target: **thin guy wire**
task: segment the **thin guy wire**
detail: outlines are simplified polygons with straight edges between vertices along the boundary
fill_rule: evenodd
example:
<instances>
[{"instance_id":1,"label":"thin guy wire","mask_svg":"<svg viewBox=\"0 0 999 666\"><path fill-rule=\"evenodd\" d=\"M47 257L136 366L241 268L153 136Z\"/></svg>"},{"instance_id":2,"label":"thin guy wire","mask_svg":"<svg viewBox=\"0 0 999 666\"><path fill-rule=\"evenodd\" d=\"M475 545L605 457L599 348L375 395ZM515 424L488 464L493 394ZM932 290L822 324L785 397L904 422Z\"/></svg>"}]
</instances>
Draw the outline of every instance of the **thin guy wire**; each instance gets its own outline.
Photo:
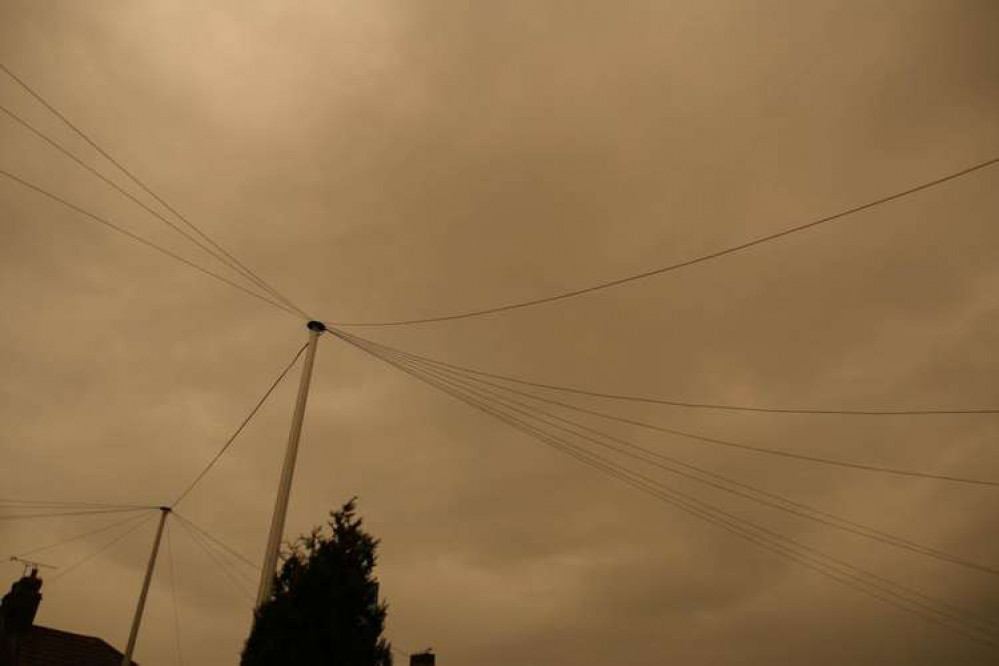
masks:
<instances>
[{"instance_id":1,"label":"thin guy wire","mask_svg":"<svg viewBox=\"0 0 999 666\"><path fill-rule=\"evenodd\" d=\"M158 508L151 505L119 504L102 503L94 502L81 502L59 501L16 499L8 498L0 498L0 505L19 505L25 508L51 508L60 507L83 508L87 507L125 509L129 508L139 509ZM9 508L18 508L13 506Z\"/></svg>"},{"instance_id":2,"label":"thin guy wire","mask_svg":"<svg viewBox=\"0 0 999 666\"><path fill-rule=\"evenodd\" d=\"M174 515L191 528L210 540L246 565L253 569L257 574L262 570L262 566L254 562L230 546L226 544L218 538L186 517L175 512Z\"/></svg>"},{"instance_id":3,"label":"thin guy wire","mask_svg":"<svg viewBox=\"0 0 999 666\"><path fill-rule=\"evenodd\" d=\"M208 533L187 520L184 525L185 528L194 532L212 551L217 553L223 564L230 566L232 571L243 581L252 587L256 585L258 581L244 570L239 568L238 564L249 564L241 560L241 556L236 553L223 544ZM254 574L259 574L259 568L254 568Z\"/></svg>"},{"instance_id":4,"label":"thin guy wire","mask_svg":"<svg viewBox=\"0 0 999 666\"><path fill-rule=\"evenodd\" d=\"M964 618L960 618L945 610L941 611L934 605L944 605L938 601L932 605L913 600L905 595L864 579L881 577L848 564L847 569L854 569L860 571L861 575L853 574L838 567L829 565L818 558L805 555L789 547L785 546L775 539L765 539L761 541L756 538L759 534L736 523L732 523L723 519L719 522L708 519L717 517L716 513L732 516L726 512L720 511L704 513L697 511L691 511L691 505L683 502L677 502L675 496L671 497L667 492L664 498L662 487L653 486L651 494L656 497L714 523L730 531L735 528L734 533L744 538L748 536L750 541L762 546L782 556L790 556L791 560L830 577L839 582L900 609L942 626L955 629L935 616L928 616L912 607L904 605L909 604L918 608L925 608L939 616L945 617L963 626L968 622ZM994 643L988 640L981 640L978 636L959 629L958 632L978 642L995 647ZM584 462L593 462L573 454L586 449L575 449L560 450ZM805 550L814 550L784 536L781 540L796 544ZM994 631L992 628L966 627L972 631L979 631L983 633ZM816 551L822 559L843 562L837 558ZM695 506L700 505L710 506L686 495ZM830 573L830 569L848 576L847 580ZM891 587L903 589L908 589L896 583L890 582ZM883 591L891 596L885 597L871 589ZM777 534L763 528L758 528L765 532ZM902 604L898 603L897 599L902 600ZM926 595L919 594L926 599Z\"/></svg>"},{"instance_id":5,"label":"thin guy wire","mask_svg":"<svg viewBox=\"0 0 999 666\"><path fill-rule=\"evenodd\" d=\"M655 460L651 460L559 425L518 408L505 405L507 409L522 413L598 445L673 473L764 505L821 523L831 527L929 557L994 575L999 575L999 569L981 564L943 552L809 506L774 493L769 492L651 450L628 441L558 416L535 406L511 399L489 390L476 388L461 380L447 379L442 375L423 369L424 373L465 389L488 400L490 395L504 403L511 403L550 417L556 420L642 452L647 455L719 480L725 483L771 498L793 507L783 506L678 470ZM817 514L822 517L813 516L798 509Z\"/></svg>"},{"instance_id":6,"label":"thin guy wire","mask_svg":"<svg viewBox=\"0 0 999 666\"><path fill-rule=\"evenodd\" d=\"M656 491L653 495L657 496L664 492L673 494L673 499L678 495L685 498L694 504L708 507L713 513L709 512L708 515L715 517L720 514L736 519L736 526L740 528L740 532L747 532L754 535L753 529L772 535L777 538L767 538L767 543L772 544L776 543L781 550L774 552L788 551L799 557L803 554L781 544L781 540L789 543L801 550L810 551L817 554L818 558L805 555L803 561L797 557L791 559L811 568L816 568L805 562L811 562L845 574L861 585L865 584L889 594L892 598L901 599L907 603L926 609L936 614L963 625L967 623L978 625L970 628L974 631L985 633L994 632L996 628L960 609L957 615L945 609L949 604L933 598L899 584L873 573L850 564L838 558L829 555L789 538L740 518L731 513L720 510L693 497L670 489L662 484L652 483L652 479L621 466L610 468L623 470L628 474L641 478ZM609 459L603 458L585 450L585 448L572 445L559 438L554 438L555 442L560 442L566 445L568 450L556 447L571 455L575 453L591 457L604 462L611 466ZM948 626L935 618L926 616L910 608L893 603L893 605L944 626ZM890 590L879 584L863 580L863 578L882 580L896 590ZM906 593L927 599L930 603L928 604L914 600L906 596ZM847 583L852 587L871 595L870 589ZM840 567L830 565L819 561L820 559L838 563ZM860 573L859 574L843 571L843 567ZM748 524L752 529L748 530L738 523ZM875 598L892 602L874 593ZM689 505L681 505L681 508L689 508ZM726 524L732 526L732 523L722 520ZM837 577L833 575L834 579L845 582ZM495 414L500 420L507 420ZM992 642L980 641L990 645ZM524 431L532 435L531 430ZM820 570L820 574L829 572ZM695 515L706 516L696 512ZM572 456L579 458L578 454ZM544 434L543 430L538 432ZM977 641L977 637L972 637ZM902 590L901 594L898 590Z\"/></svg>"},{"instance_id":7,"label":"thin guy wire","mask_svg":"<svg viewBox=\"0 0 999 666\"><path fill-rule=\"evenodd\" d=\"M252 600L253 596L250 592L246 590L233 573L204 542L201 541L201 537L182 521L180 524L185 530L192 541L207 554L209 558L222 572L226 578L240 594L248 599Z\"/></svg>"},{"instance_id":8,"label":"thin guy wire","mask_svg":"<svg viewBox=\"0 0 999 666\"><path fill-rule=\"evenodd\" d=\"M280 373L238 427L210 461L170 506L172 508L179 504L195 487L211 469L246 427L275 389L295 364L309 344L305 344L300 348L291 361Z\"/></svg>"},{"instance_id":9,"label":"thin guy wire","mask_svg":"<svg viewBox=\"0 0 999 666\"><path fill-rule=\"evenodd\" d=\"M53 193L8 171L0 169L1 175L58 203L116 231L135 241L140 243L215 279L225 283L277 308L297 318L299 317L294 311L241 285L195 263L104 218L84 209Z\"/></svg>"},{"instance_id":10,"label":"thin guy wire","mask_svg":"<svg viewBox=\"0 0 999 666\"><path fill-rule=\"evenodd\" d=\"M95 558L109 549L132 533L149 522L155 516L152 514L145 517L127 530L110 541L97 550L70 565L69 567L61 570L50 579L50 584L63 577L87 562Z\"/></svg>"},{"instance_id":11,"label":"thin guy wire","mask_svg":"<svg viewBox=\"0 0 999 666\"><path fill-rule=\"evenodd\" d=\"M759 535L747 529L745 525L793 544L798 547L816 552L822 557L831 558L816 550L724 511L683 493L669 489L653 479L632 471L591 452L580 453L577 448L554 436L518 422L512 418L438 384L368 350L363 350L410 375L443 391L462 401L507 423L583 462L620 478L630 485L703 518L794 561L866 594L926 620L951 629L974 640L994 647L994 643L945 622L934 616L928 616L918 610L897 602L894 598L900 598L912 605L926 607L926 605L889 590L885 590L876 584L861 580L848 572L844 573L851 579L844 579L827 570L837 568L815 560L781 544L774 545L773 538ZM621 477L621 469L631 476L639 478L646 487L635 486L635 479ZM892 596L885 597L862 584L879 589ZM738 521L735 525L723 518L719 518L718 513ZM694 505L676 499L676 495L683 497ZM697 506L705 507L714 513L707 512ZM846 565L859 571L864 570ZM932 611L941 614L937 609Z\"/></svg>"},{"instance_id":12,"label":"thin guy wire","mask_svg":"<svg viewBox=\"0 0 999 666\"><path fill-rule=\"evenodd\" d=\"M586 452L582 455L593 457L588 460L581 458L579 448L556 437L525 424L518 419L514 420L507 415L497 412L486 405L480 404L448 389L444 388L425 378L414 374L405 368L400 367L390 360L380 357L384 361L421 380L461 400L506 422L516 428L523 431L560 450L588 464L592 464L594 459L601 461L598 465L598 469L613 470L612 476L618 475L622 469L632 476L640 478L644 484L653 486L656 490L652 494L669 503L676 505L675 495L683 497L697 505L705 506L716 514L721 514L761 531L793 544L797 547L815 552L820 556L830 560L842 562L817 550L754 524L739 517L719 509L678 491L671 490L653 479L644 475L634 472L598 455L591 452ZM818 569L810 563L801 561L802 555L778 543L779 550L774 551L787 557L789 550L793 559L806 566L831 577L838 581L885 602L930 621L952 629L955 628L934 617L928 617L918 611L906 606L897 604L891 599L887 599L876 593L872 593L870 589L858 586L831 574L826 569ZM910 604L924 607L928 606L917 601L913 601L897 593L880 587L879 585L857 579L855 575L846 572L846 574L861 583L871 585L877 589L881 589L894 597L902 598ZM746 528L740 525L733 526L731 522L721 519L725 524L720 526L726 529L737 526L740 531L735 532L745 537ZM990 645L994 645L990 641L981 639L962 630L954 629L974 640ZM717 524L718 516L710 513L710 517L703 515L703 510L698 510L702 513L694 513ZM766 544L761 544L752 537L751 540L773 551L773 538L763 537L771 540ZM877 576L847 563L843 563L848 567L868 575ZM674 493L673 499L667 499L661 496L663 492ZM931 608L934 613L947 616L948 613ZM835 571L837 568L824 563L817 563L823 567L829 567ZM689 512L690 504L679 506ZM634 478L626 481L633 485ZM811 562L815 562L815 557L810 557ZM963 624L963 620L956 620L959 624ZM647 487L638 489L648 491ZM974 627L973 630L982 631ZM898 586L898 584L892 583L893 585ZM565 447L570 447L567 451ZM807 555L803 557L810 558Z\"/></svg>"},{"instance_id":13,"label":"thin guy wire","mask_svg":"<svg viewBox=\"0 0 999 666\"><path fill-rule=\"evenodd\" d=\"M428 375L424 372L415 371L403 366L387 357L378 354L369 350L364 350L374 356L417 378L470 404L472 399L467 399L467 392L462 394L461 390L451 390L437 381L432 379L427 379ZM514 417L503 418L504 415L496 412L495 408L491 409L484 406L489 404L487 400L480 401L476 400L477 404L473 405L509 423L509 419L516 419L518 423L525 424L522 419L517 419ZM542 432L532 426L527 426L536 432ZM616 465L617 463L604 459L610 464ZM649 477L644 477L644 475L638 475L650 481ZM552 437L556 436L545 433ZM561 438L559 441L564 442Z\"/></svg>"},{"instance_id":14,"label":"thin guy wire","mask_svg":"<svg viewBox=\"0 0 999 666\"><path fill-rule=\"evenodd\" d=\"M865 471L906 477L921 478L950 482L993 487L999 487L999 482L995 481L939 474L879 466L795 453L779 449L775 449L729 440L705 436L690 432L661 426L600 411L586 408L533 394L515 391L521 395L578 412L587 414L631 425L686 438L710 444L751 451L764 454L815 463ZM413 356L400 350L380 345L378 346L406 356ZM349 341L348 337L341 331L330 329L333 334ZM513 391L515 390L488 382L483 383ZM414 356L431 364L436 363L429 359ZM355 336L348 336L358 340Z\"/></svg>"},{"instance_id":15,"label":"thin guy wire","mask_svg":"<svg viewBox=\"0 0 999 666\"><path fill-rule=\"evenodd\" d=\"M139 508L126 508L122 509L100 509L77 511L69 511L50 513L18 514L0 515L0 520L13 520L43 518L51 518L66 517L83 516L140 511L145 509Z\"/></svg>"},{"instance_id":16,"label":"thin guy wire","mask_svg":"<svg viewBox=\"0 0 999 666\"><path fill-rule=\"evenodd\" d=\"M77 534L73 536L19 553L15 557L22 558L42 552L83 538L109 530L131 521L135 520L136 516L129 516L123 519L101 527Z\"/></svg>"},{"instance_id":17,"label":"thin guy wire","mask_svg":"<svg viewBox=\"0 0 999 666\"><path fill-rule=\"evenodd\" d=\"M759 413L823 415L876 416L963 415L986 414L999 414L999 408L941 409L937 408L925 409L864 410L763 407L716 403L694 402L608 393L527 380L509 375L498 374L456 365L410 352L404 352L414 357L461 371L523 385L581 395L615 400L686 408ZM352 337L389 349L393 348L356 336Z\"/></svg>"},{"instance_id":18,"label":"thin guy wire","mask_svg":"<svg viewBox=\"0 0 999 666\"><path fill-rule=\"evenodd\" d=\"M174 559L169 521L166 521L166 540L168 556L168 563L173 609L176 647L178 664L182 666L184 665L182 650L181 635L181 629L177 597L175 572Z\"/></svg>"},{"instance_id":19,"label":"thin guy wire","mask_svg":"<svg viewBox=\"0 0 999 666\"><path fill-rule=\"evenodd\" d=\"M0 67L7 75L68 127L144 191L152 197L245 272L248 277L279 300L285 303L302 316L309 320L307 314L282 295L265 281L231 254L157 194L125 166L117 160L81 129L70 120L2 62L0 62Z\"/></svg>"},{"instance_id":20,"label":"thin guy wire","mask_svg":"<svg viewBox=\"0 0 999 666\"><path fill-rule=\"evenodd\" d=\"M338 326L357 327L385 327L422 324L471 318L525 308L570 298L674 271L729 255L864 211L942 184L999 163L999 157L995 157L960 170L851 208L737 245L662 267L610 281L545 297L488 308L447 315L391 321L359 322L332 322Z\"/></svg>"},{"instance_id":21,"label":"thin guy wire","mask_svg":"<svg viewBox=\"0 0 999 666\"><path fill-rule=\"evenodd\" d=\"M988 567L943 553L943 557L932 554L933 550L919 547L923 550L904 546L894 541L906 541L889 534L887 539L875 536L791 509L785 508L741 492L735 491L720 485L702 480L692 475L681 472L674 469L599 441L571 429L555 425L555 427L578 438L589 441L640 461L718 489L744 497L770 507L785 511L842 530L907 550L995 575L999 575L999 571ZM872 572L860 569L866 576L883 582L908 594L922 598L933 604L950 609L955 613L960 614L965 620L979 625L989 632L999 630L990 620L978 616L968 611L903 585ZM468 395L470 393L486 403L496 405L496 401L465 383L443 379L437 374L438 380L444 385L448 385ZM551 421L541 418L530 412L505 405L506 400L501 399L500 406L510 411L523 414L529 418L553 426ZM592 431L608 438L658 456L638 446L598 431ZM726 479L722 477L693 466L680 463L681 465L695 469L707 475ZM729 481L734 485L742 486L767 495L771 494L734 481ZM804 507L809 510L816 511L809 506L778 497L784 502ZM832 556L824 555L831 560L852 568L852 565ZM857 525L832 514L824 514L842 522ZM583 430L593 430L564 419L558 419L570 423ZM425 376L435 376L425 370L415 370ZM878 533L878 531L866 526L859 525L863 529ZM535 410L543 414L549 414L541 410Z\"/></svg>"},{"instance_id":22,"label":"thin guy wire","mask_svg":"<svg viewBox=\"0 0 999 666\"><path fill-rule=\"evenodd\" d=\"M561 417L532 405L504 397L502 399L549 416L557 420L640 451L655 458L669 462L738 487L743 488L778 501L846 524L859 529L868 531L895 542L900 548L915 549L922 553L998 575L999 570L993 569L883 531L815 508L810 506L715 473L601 431ZM525 397L543 400L534 395L499 385L473 377L469 377L456 372L436 369L446 376L459 377L458 383L469 387L468 381L485 384ZM399 361L416 367L422 367L417 361ZM481 389L489 394L500 395L486 389ZM440 376L425 369L423 371L435 376Z\"/></svg>"},{"instance_id":23,"label":"thin guy wire","mask_svg":"<svg viewBox=\"0 0 999 666\"><path fill-rule=\"evenodd\" d=\"M931 557L999 576L998 570L920 545L909 541L813 508L808 506L727 478L668 457L659 455L632 443L559 417L529 405L525 405L530 409L553 417L583 430L589 431L656 457L665 459L698 472L785 502L882 536L875 536L791 509L703 480L622 450L558 425L553 426L574 436L611 449L638 460L708 485L796 515L810 519L829 526ZM944 607L991 631L997 630L990 620L982 618L973 613L905 586L872 572L865 571L866 575L903 590L909 594L923 598L934 604ZM494 399L467 384L457 380L451 381L424 369L413 370L425 376L437 377L443 383L478 396L484 401L496 403ZM552 425L551 421L517 408L504 405L505 409L525 414L530 418ZM847 566L853 566L829 555L831 559ZM388 358L368 350L372 354L388 362ZM392 363L400 369L405 369L403 365ZM523 406L519 401L510 401ZM504 402L510 399L500 398Z\"/></svg>"},{"instance_id":24,"label":"thin guy wire","mask_svg":"<svg viewBox=\"0 0 999 666\"><path fill-rule=\"evenodd\" d=\"M190 538L202 548L222 571L225 573L230 582L236 586L242 595L252 598L252 594L242 585L246 584L252 586L253 582L250 577L223 557L220 553L211 547L211 543L202 536L191 530L189 525L182 525L183 528L188 531Z\"/></svg>"},{"instance_id":25,"label":"thin guy wire","mask_svg":"<svg viewBox=\"0 0 999 666\"><path fill-rule=\"evenodd\" d=\"M223 256L209 247L186 231L110 179L102 173L79 158L65 147L49 137L34 126L11 110L0 104L0 111L46 142L108 185L181 235L209 255L244 278L248 277Z\"/></svg>"}]
</instances>

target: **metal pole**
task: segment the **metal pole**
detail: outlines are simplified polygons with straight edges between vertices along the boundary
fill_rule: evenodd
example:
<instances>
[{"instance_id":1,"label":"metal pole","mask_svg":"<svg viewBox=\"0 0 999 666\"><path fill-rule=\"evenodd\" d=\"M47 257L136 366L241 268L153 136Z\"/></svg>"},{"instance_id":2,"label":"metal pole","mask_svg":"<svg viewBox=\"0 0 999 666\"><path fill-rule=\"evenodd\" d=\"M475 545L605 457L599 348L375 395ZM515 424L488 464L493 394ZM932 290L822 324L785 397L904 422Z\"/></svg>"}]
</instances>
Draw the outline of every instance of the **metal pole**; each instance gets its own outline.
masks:
<instances>
[{"instance_id":1,"label":"metal pole","mask_svg":"<svg viewBox=\"0 0 999 666\"><path fill-rule=\"evenodd\" d=\"M161 514L141 591L133 619L126 649L122 659L122 666L132 666L132 657L137 639L146 600L167 516L172 510L168 507L160 507Z\"/></svg>"},{"instance_id":2,"label":"metal pole","mask_svg":"<svg viewBox=\"0 0 999 666\"><path fill-rule=\"evenodd\" d=\"M326 329L323 323L311 320L307 325L310 335L308 347L302 371L296 404L292 420L280 482L274 508L255 607L259 609L270 597L283 532L290 492L307 400L318 339Z\"/></svg>"}]
</instances>

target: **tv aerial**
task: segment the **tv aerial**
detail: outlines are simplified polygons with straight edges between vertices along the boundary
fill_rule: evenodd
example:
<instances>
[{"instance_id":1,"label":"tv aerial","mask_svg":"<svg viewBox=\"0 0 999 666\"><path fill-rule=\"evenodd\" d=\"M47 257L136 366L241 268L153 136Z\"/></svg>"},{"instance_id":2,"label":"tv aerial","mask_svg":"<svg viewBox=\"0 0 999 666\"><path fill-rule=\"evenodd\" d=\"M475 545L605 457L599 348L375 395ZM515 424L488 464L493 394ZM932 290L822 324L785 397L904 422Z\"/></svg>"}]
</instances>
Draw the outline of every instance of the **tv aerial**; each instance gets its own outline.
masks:
<instances>
[{"instance_id":1,"label":"tv aerial","mask_svg":"<svg viewBox=\"0 0 999 666\"><path fill-rule=\"evenodd\" d=\"M47 569L57 569L58 567L54 565L46 564L41 562L30 560L15 556L11 556L10 561L19 563L23 565L22 575L27 575L31 571L37 571L42 568Z\"/></svg>"}]
</instances>

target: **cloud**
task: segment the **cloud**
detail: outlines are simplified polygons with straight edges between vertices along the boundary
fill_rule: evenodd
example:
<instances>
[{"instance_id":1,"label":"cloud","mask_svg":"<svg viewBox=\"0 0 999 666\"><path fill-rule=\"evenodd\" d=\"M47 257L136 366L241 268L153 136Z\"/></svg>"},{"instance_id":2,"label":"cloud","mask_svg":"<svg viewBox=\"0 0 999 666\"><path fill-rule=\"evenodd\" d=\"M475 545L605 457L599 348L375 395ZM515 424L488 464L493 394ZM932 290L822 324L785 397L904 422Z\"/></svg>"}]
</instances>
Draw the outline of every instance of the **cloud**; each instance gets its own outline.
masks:
<instances>
[{"instance_id":1,"label":"cloud","mask_svg":"<svg viewBox=\"0 0 999 666\"><path fill-rule=\"evenodd\" d=\"M995 2L819 5L770 0L764 3L365 3L220 3L198 8L156 2L51 6L11 0L0 11L0 56L172 203L309 312L332 321L419 317L534 298L643 271L850 207L990 157L998 143ZM390 604L390 636L402 650L434 645L445 663L814 664L986 664L993 655L958 637L819 576L609 479L329 337L320 351L286 531L303 533L351 495L359 495L366 524L382 541L379 575ZM365 331L374 339L471 367L614 392L780 406L992 406L995 402L995 172L983 173L724 260L539 308L447 324ZM296 321L6 183L0 183L0 396L4 495L52 499L167 502L214 453L305 337ZM720 450L615 426L612 432L712 470L928 545L990 564L999 558L992 491L873 476ZM984 477L998 464L993 417L901 419L733 415L604 404L622 415L817 455ZM260 557L295 389L290 377L181 511L255 560ZM990 579L833 531L649 470L679 489L924 592L994 617L999 591ZM184 656L194 661L234 663L249 621L249 603L235 586L179 528L173 532ZM149 542L138 534L45 594L43 620L121 643ZM1 164L199 261L208 259L10 123L0 125ZM176 650L164 567L139 641L139 662L168 662ZM89 159L95 155L7 81L0 98ZM68 522L43 528L0 524L2 542L26 548L75 528ZM49 556L64 567L100 545L88 541Z\"/></svg>"}]
</instances>

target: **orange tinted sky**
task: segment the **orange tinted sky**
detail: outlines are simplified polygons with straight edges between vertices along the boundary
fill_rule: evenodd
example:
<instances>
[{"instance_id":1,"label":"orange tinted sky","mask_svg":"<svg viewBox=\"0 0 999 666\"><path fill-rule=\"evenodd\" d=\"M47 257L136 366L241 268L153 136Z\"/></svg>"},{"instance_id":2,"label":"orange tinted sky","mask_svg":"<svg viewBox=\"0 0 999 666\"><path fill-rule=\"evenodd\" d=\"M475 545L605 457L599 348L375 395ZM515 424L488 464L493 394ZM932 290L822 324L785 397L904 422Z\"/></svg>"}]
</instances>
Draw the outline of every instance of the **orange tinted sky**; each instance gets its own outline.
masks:
<instances>
[{"instance_id":1,"label":"orange tinted sky","mask_svg":"<svg viewBox=\"0 0 999 666\"><path fill-rule=\"evenodd\" d=\"M230 250L318 317L347 320L421 317L529 299L654 268L846 208L997 155L999 147L999 6L994 2L435 2L46 2L3 0L0 4L0 58ZM404 652L434 645L444 664L951 664L993 664L994 653L838 585L628 489L328 337L320 352L286 531L302 533L353 494L383 549L379 574L390 605L389 638ZM594 389L721 402L844 407L993 406L999 401L997 175L993 169L794 237L687 271L534 309L464 321L363 332L379 341L473 367ZM0 448L2 496L159 504L172 498L213 454L305 337L297 321L114 235L6 181L0 183ZM996 491L805 465L615 427L616 433L760 487L981 562L999 563ZM996 416L877 419L711 413L611 404L623 416L824 456L996 479ZM182 511L239 549L260 560L294 389L287 381ZM995 578L900 553L678 481L675 486L916 588L996 618L999 593ZM124 643L151 532L150 527L46 588L39 622ZM173 532L185 664L234 664L251 615L247 603L179 529ZM6 118L0 118L0 164L193 258L183 242ZM168 577L162 560L136 655L143 665L176 660ZM0 523L2 557L102 523L98 518L50 523ZM91 152L2 76L0 100L91 160ZM87 542L52 551L53 564L69 565L99 543ZM20 570L4 563L3 585Z\"/></svg>"}]
</instances>

